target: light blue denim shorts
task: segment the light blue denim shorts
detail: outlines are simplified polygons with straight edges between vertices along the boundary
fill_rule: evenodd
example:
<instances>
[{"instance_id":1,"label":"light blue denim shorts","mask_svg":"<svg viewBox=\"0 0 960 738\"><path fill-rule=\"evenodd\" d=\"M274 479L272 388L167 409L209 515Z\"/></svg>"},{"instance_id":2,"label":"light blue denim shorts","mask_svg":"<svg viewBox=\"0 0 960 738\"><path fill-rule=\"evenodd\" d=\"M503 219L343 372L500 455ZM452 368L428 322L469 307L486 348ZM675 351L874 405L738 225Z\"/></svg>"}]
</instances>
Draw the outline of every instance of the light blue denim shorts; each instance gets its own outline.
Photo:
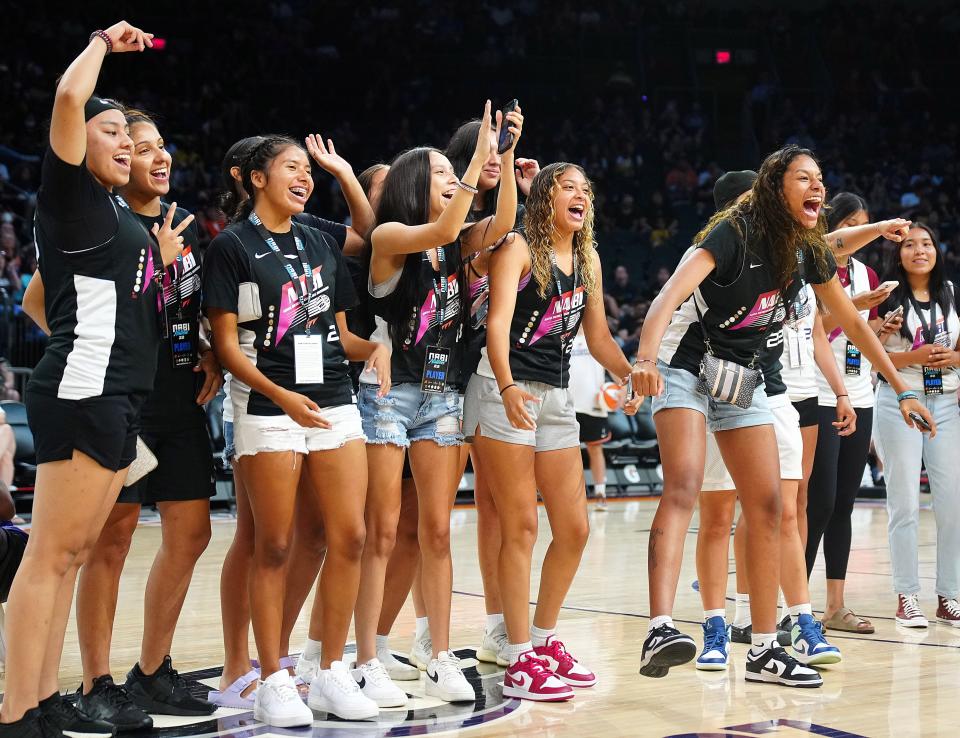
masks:
<instances>
[{"instance_id":1,"label":"light blue denim shorts","mask_svg":"<svg viewBox=\"0 0 960 738\"><path fill-rule=\"evenodd\" d=\"M363 430L369 444L392 444L407 449L413 441L432 440L440 446L459 445L464 441L461 426L462 410L460 396L456 390L448 388L442 393L423 393L419 384L405 383L392 386L388 394L382 398L377 396L378 385L361 384L358 398Z\"/></svg>"},{"instance_id":2,"label":"light blue denim shorts","mask_svg":"<svg viewBox=\"0 0 960 738\"><path fill-rule=\"evenodd\" d=\"M223 424L223 436L225 445L224 450L225 458L229 461L234 458L236 451L234 441L234 425L232 421L225 421Z\"/></svg>"}]
</instances>

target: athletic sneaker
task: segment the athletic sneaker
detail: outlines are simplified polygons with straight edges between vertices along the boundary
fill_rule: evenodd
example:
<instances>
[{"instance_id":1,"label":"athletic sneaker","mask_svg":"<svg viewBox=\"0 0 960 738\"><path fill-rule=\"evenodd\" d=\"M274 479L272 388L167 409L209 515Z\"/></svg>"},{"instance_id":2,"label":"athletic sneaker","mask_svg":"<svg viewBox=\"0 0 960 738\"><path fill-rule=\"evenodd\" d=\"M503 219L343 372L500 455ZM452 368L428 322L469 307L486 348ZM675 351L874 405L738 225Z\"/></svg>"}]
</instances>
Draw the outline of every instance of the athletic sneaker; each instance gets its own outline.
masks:
<instances>
[{"instance_id":1,"label":"athletic sneaker","mask_svg":"<svg viewBox=\"0 0 960 738\"><path fill-rule=\"evenodd\" d=\"M462 672L459 659L450 651L441 651L436 658L431 660L426 670L425 691L427 695L436 697L446 702L470 702L475 701L476 697L474 690Z\"/></svg>"},{"instance_id":2,"label":"athletic sneaker","mask_svg":"<svg viewBox=\"0 0 960 738\"><path fill-rule=\"evenodd\" d=\"M697 654L696 645L692 638L682 633L670 625L662 625L649 632L643 644L640 674L648 677L659 678L666 676L670 667L683 664L694 658Z\"/></svg>"},{"instance_id":3,"label":"athletic sneaker","mask_svg":"<svg viewBox=\"0 0 960 738\"><path fill-rule=\"evenodd\" d=\"M919 628L927 628L929 623L919 606L917 594L906 595L904 594L898 594L898 608L895 618L895 622L899 625L906 627Z\"/></svg>"},{"instance_id":4,"label":"athletic sneaker","mask_svg":"<svg viewBox=\"0 0 960 738\"><path fill-rule=\"evenodd\" d=\"M584 667L566 650L565 645L553 634L547 640L546 645L533 648L534 652L537 657L546 661L549 670L553 672L562 682L575 687L593 687L597 682L596 675Z\"/></svg>"},{"instance_id":5,"label":"athletic sneaker","mask_svg":"<svg viewBox=\"0 0 960 738\"><path fill-rule=\"evenodd\" d=\"M9 723L0 723L0 738L56 738L63 736L62 732L45 717L40 708L36 707L26 711L19 720Z\"/></svg>"},{"instance_id":6,"label":"athletic sneaker","mask_svg":"<svg viewBox=\"0 0 960 738\"><path fill-rule=\"evenodd\" d=\"M432 658L433 649L432 644L432 639L428 628L420 637L415 637L409 656L409 661L421 671L425 671Z\"/></svg>"},{"instance_id":7,"label":"athletic sneaker","mask_svg":"<svg viewBox=\"0 0 960 738\"><path fill-rule=\"evenodd\" d=\"M789 614L786 614L777 625L777 641L779 645L786 647L791 645L793 641L792 634L793 625Z\"/></svg>"},{"instance_id":8,"label":"athletic sneaker","mask_svg":"<svg viewBox=\"0 0 960 738\"><path fill-rule=\"evenodd\" d=\"M608 507L606 494L602 495L598 495L596 499L595 509L599 511L607 511Z\"/></svg>"},{"instance_id":9,"label":"athletic sneaker","mask_svg":"<svg viewBox=\"0 0 960 738\"><path fill-rule=\"evenodd\" d=\"M953 627L960 627L960 601L956 598L946 598L938 595L938 607L936 615L938 621Z\"/></svg>"},{"instance_id":10,"label":"athletic sneaker","mask_svg":"<svg viewBox=\"0 0 960 738\"><path fill-rule=\"evenodd\" d=\"M319 652L315 658L310 658L303 654L297 659L294 669L296 677L300 679L305 684L310 685L320 671L320 656Z\"/></svg>"},{"instance_id":11,"label":"athletic sneaker","mask_svg":"<svg viewBox=\"0 0 960 738\"><path fill-rule=\"evenodd\" d=\"M106 736L113 736L117 733L114 725L105 721L92 719L82 712L73 704L63 699L61 694L58 692L39 702L39 708L48 726L52 726L63 733Z\"/></svg>"},{"instance_id":12,"label":"athletic sneaker","mask_svg":"<svg viewBox=\"0 0 960 738\"><path fill-rule=\"evenodd\" d=\"M207 716L216 711L217 707L209 701L193 696L187 682L172 666L171 656L164 656L162 664L153 675L146 675L137 664L128 672L125 685L126 690L135 704L147 713L182 716Z\"/></svg>"},{"instance_id":13,"label":"athletic sneaker","mask_svg":"<svg viewBox=\"0 0 960 738\"><path fill-rule=\"evenodd\" d=\"M822 687L823 681L817 671L802 665L785 651L779 644L755 653L754 648L750 648L747 653L745 677L746 681L779 683L786 686L810 688Z\"/></svg>"},{"instance_id":14,"label":"athletic sneaker","mask_svg":"<svg viewBox=\"0 0 960 738\"><path fill-rule=\"evenodd\" d=\"M376 653L377 658L383 665L391 679L397 681L413 681L420 679L420 670L412 664L401 661L395 657L388 647L384 646L382 647L378 646Z\"/></svg>"},{"instance_id":15,"label":"athletic sneaker","mask_svg":"<svg viewBox=\"0 0 960 738\"><path fill-rule=\"evenodd\" d=\"M111 675L107 674L95 678L90 693L82 694L82 685L78 690L77 708L92 719L105 721L114 725L118 732L139 731L151 730L153 726L153 719L134 703L125 688L114 683Z\"/></svg>"},{"instance_id":16,"label":"athletic sneaker","mask_svg":"<svg viewBox=\"0 0 960 738\"><path fill-rule=\"evenodd\" d=\"M476 658L480 661L487 663L493 663L504 667L509 666L509 661L505 656L504 650L508 641L505 627L505 623L501 622L491 631L485 630L480 648L476 652Z\"/></svg>"},{"instance_id":17,"label":"athletic sneaker","mask_svg":"<svg viewBox=\"0 0 960 738\"><path fill-rule=\"evenodd\" d=\"M792 642L795 659L806 665L816 665L835 664L841 662L842 658L839 648L828 643L824 636L819 623L809 614L800 614L792 631Z\"/></svg>"},{"instance_id":18,"label":"athletic sneaker","mask_svg":"<svg viewBox=\"0 0 960 738\"><path fill-rule=\"evenodd\" d=\"M702 626L704 635L704 647L695 664L698 670L713 671L727 670L730 648L730 628L722 616L709 617Z\"/></svg>"},{"instance_id":19,"label":"athletic sneaker","mask_svg":"<svg viewBox=\"0 0 960 738\"><path fill-rule=\"evenodd\" d=\"M752 625L750 624L741 627L731 623L730 630L730 640L734 643L752 645Z\"/></svg>"},{"instance_id":20,"label":"athletic sneaker","mask_svg":"<svg viewBox=\"0 0 960 738\"><path fill-rule=\"evenodd\" d=\"M301 698L293 678L285 667L259 681L254 701L254 719L274 727L287 727L310 726L313 722L313 713Z\"/></svg>"},{"instance_id":21,"label":"athletic sneaker","mask_svg":"<svg viewBox=\"0 0 960 738\"><path fill-rule=\"evenodd\" d=\"M508 667L504 676L503 696L534 701L564 701L574 698L574 690L550 670L547 661L536 656L533 651L526 651L520 655L518 661Z\"/></svg>"},{"instance_id":22,"label":"athletic sneaker","mask_svg":"<svg viewBox=\"0 0 960 738\"><path fill-rule=\"evenodd\" d=\"M380 660L375 658L354 668L352 672L353 677L363 694L381 708L401 707L407 704L407 695L405 691L394 685Z\"/></svg>"},{"instance_id":23,"label":"athletic sneaker","mask_svg":"<svg viewBox=\"0 0 960 738\"><path fill-rule=\"evenodd\" d=\"M377 718L379 711L377 703L363 694L358 684L353 678L347 666L341 661L334 661L328 670L322 670L313 678L308 698L308 706L315 710L331 714L345 720L365 720Z\"/></svg>"}]
</instances>

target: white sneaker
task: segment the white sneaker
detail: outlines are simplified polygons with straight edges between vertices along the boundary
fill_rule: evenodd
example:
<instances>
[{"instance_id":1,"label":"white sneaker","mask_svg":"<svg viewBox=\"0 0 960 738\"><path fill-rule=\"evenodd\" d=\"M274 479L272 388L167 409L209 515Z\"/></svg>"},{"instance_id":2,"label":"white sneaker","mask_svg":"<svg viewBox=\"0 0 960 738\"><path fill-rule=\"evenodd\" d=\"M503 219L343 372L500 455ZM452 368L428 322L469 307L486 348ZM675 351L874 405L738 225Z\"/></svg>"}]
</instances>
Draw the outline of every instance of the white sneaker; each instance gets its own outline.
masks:
<instances>
[{"instance_id":1,"label":"white sneaker","mask_svg":"<svg viewBox=\"0 0 960 738\"><path fill-rule=\"evenodd\" d=\"M387 646L377 648L377 658L383 665L389 675L390 679L398 681L413 681L420 679L420 671L418 667L409 663L405 663L397 659Z\"/></svg>"},{"instance_id":2,"label":"white sneaker","mask_svg":"<svg viewBox=\"0 0 960 738\"><path fill-rule=\"evenodd\" d=\"M507 644L507 636L505 628L505 623L501 622L491 631L485 630L482 642L480 647L476 652L476 658L480 661L488 663L495 663L499 666L505 667L509 665L509 660L506 658L504 650Z\"/></svg>"},{"instance_id":3,"label":"white sneaker","mask_svg":"<svg viewBox=\"0 0 960 738\"><path fill-rule=\"evenodd\" d=\"M293 678L285 668L259 681L254 701L254 716L256 720L275 727L286 727L309 726L313 724L313 713L300 697Z\"/></svg>"},{"instance_id":4,"label":"white sneaker","mask_svg":"<svg viewBox=\"0 0 960 738\"><path fill-rule=\"evenodd\" d=\"M407 705L407 694L393 683L383 665L379 659L375 658L353 669L352 675L363 694L381 708L400 707Z\"/></svg>"},{"instance_id":5,"label":"white sneaker","mask_svg":"<svg viewBox=\"0 0 960 738\"><path fill-rule=\"evenodd\" d=\"M378 704L363 693L345 664L339 660L331 663L330 670L320 670L313 679L308 698L308 706L315 710L329 713L345 720L364 720L377 718L379 711Z\"/></svg>"},{"instance_id":6,"label":"white sneaker","mask_svg":"<svg viewBox=\"0 0 960 738\"><path fill-rule=\"evenodd\" d=\"M320 671L320 658L319 654L315 660L308 658L302 654L297 661L295 667L295 675L302 680L305 684L310 685Z\"/></svg>"},{"instance_id":7,"label":"white sneaker","mask_svg":"<svg viewBox=\"0 0 960 738\"><path fill-rule=\"evenodd\" d=\"M459 660L451 651L444 651L439 653L437 658L430 661L426 670L425 691L427 695L436 697L446 702L470 702L475 701L476 695L473 688L462 673Z\"/></svg>"},{"instance_id":8,"label":"white sneaker","mask_svg":"<svg viewBox=\"0 0 960 738\"><path fill-rule=\"evenodd\" d=\"M428 628L420 637L415 637L409 656L410 663L417 667L421 671L425 671L432 658L433 649L432 646L432 639Z\"/></svg>"}]
</instances>

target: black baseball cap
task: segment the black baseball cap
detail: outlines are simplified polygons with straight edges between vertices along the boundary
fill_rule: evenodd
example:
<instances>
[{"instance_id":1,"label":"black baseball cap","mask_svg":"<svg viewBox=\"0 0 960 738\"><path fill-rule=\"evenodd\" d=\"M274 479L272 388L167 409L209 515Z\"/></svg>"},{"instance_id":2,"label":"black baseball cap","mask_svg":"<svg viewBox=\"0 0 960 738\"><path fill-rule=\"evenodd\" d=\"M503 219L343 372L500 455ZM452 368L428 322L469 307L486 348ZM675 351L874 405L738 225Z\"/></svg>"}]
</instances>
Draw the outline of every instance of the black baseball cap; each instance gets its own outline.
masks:
<instances>
[{"instance_id":1,"label":"black baseball cap","mask_svg":"<svg viewBox=\"0 0 960 738\"><path fill-rule=\"evenodd\" d=\"M726 208L745 192L751 189L758 176L757 172L750 170L726 172L716 182L713 189L713 195L716 209L720 210Z\"/></svg>"}]
</instances>

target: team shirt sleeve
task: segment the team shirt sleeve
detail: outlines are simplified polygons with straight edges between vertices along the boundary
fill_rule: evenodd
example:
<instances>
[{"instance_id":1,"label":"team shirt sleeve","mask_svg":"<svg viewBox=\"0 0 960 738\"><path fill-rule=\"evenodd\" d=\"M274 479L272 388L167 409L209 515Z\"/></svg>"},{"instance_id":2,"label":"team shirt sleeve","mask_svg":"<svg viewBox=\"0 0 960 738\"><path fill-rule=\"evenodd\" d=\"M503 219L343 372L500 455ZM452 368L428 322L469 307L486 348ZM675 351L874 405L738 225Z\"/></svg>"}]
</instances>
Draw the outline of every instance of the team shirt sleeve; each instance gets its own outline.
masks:
<instances>
[{"instance_id":1,"label":"team shirt sleeve","mask_svg":"<svg viewBox=\"0 0 960 738\"><path fill-rule=\"evenodd\" d=\"M87 250L108 242L116 233L118 225L117 215L109 193L97 183L87 168L85 160L79 165L71 165L60 159L53 150L48 148L42 164L41 175L41 185L38 195L44 221L52 231L51 235L56 242L53 246L64 252L77 252Z\"/></svg>"},{"instance_id":2,"label":"team shirt sleeve","mask_svg":"<svg viewBox=\"0 0 960 738\"><path fill-rule=\"evenodd\" d=\"M304 225L315 228L323 233L330 235L336 242L336 243L341 252L345 244L347 232L347 226L341 223L337 223L308 213L304 213L295 217L296 220Z\"/></svg>"},{"instance_id":3,"label":"team shirt sleeve","mask_svg":"<svg viewBox=\"0 0 960 738\"><path fill-rule=\"evenodd\" d=\"M249 270L246 257L239 244L231 234L222 231L211 243L206 253L203 275L203 307L205 312L212 308L234 313L239 312L239 286L242 282L250 281Z\"/></svg>"},{"instance_id":4,"label":"team shirt sleeve","mask_svg":"<svg viewBox=\"0 0 960 738\"><path fill-rule=\"evenodd\" d=\"M709 252L715 259L714 281L722 284L730 282L735 278L739 269L742 252L741 237L732 224L727 220L721 220L697 246Z\"/></svg>"}]
</instances>

